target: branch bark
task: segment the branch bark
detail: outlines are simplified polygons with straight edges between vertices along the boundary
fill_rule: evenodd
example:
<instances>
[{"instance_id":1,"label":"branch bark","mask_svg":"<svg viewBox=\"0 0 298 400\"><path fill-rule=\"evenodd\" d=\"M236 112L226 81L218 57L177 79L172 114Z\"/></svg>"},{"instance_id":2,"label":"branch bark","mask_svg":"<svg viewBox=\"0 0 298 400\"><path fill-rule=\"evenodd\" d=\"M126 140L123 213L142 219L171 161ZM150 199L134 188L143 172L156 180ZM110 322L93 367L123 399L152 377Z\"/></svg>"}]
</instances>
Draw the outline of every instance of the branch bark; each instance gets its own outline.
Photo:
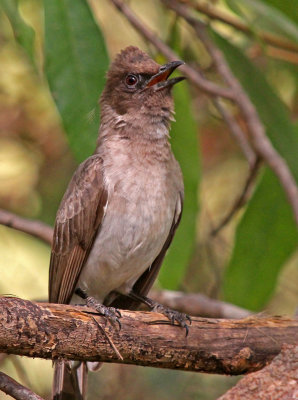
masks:
<instances>
[{"instance_id":1,"label":"branch bark","mask_svg":"<svg viewBox=\"0 0 298 400\"><path fill-rule=\"evenodd\" d=\"M288 345L283 348L281 353L272 361L272 363L260 371L250 374L239 381L238 384L231 389L217 400L235 400L239 399L244 400L266 400L297 399L297 372L298 346Z\"/></svg>"},{"instance_id":2,"label":"branch bark","mask_svg":"<svg viewBox=\"0 0 298 400\"><path fill-rule=\"evenodd\" d=\"M64 359L113 362L182 370L235 375L258 370L270 362L281 350L283 343L294 344L298 338L297 321L285 318L275 317L264 318L252 317L241 320L217 320L194 318L188 337L185 337L185 330L177 326L171 326L164 316L150 312L134 312L122 311L122 329L120 330L108 323L104 317L92 314L92 310L78 306L36 303L12 297L1 297L0 302L0 352L49 359ZM122 355L124 361L120 360L106 337L98 327L96 321L101 324L110 340Z\"/></svg>"}]
</instances>

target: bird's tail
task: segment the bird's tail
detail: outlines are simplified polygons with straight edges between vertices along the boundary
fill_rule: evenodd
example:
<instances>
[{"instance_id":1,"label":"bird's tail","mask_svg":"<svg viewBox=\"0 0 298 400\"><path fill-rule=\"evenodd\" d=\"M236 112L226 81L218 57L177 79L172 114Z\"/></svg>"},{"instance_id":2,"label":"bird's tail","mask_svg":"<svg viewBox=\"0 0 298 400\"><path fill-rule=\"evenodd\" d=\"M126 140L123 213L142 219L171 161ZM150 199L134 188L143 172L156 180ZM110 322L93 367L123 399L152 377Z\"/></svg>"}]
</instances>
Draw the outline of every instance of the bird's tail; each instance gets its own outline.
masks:
<instances>
[{"instance_id":1,"label":"bird's tail","mask_svg":"<svg viewBox=\"0 0 298 400\"><path fill-rule=\"evenodd\" d=\"M85 362L81 362L77 363L69 361L55 361L54 364L53 394L53 400L86 400L87 378L87 374L88 370Z\"/></svg>"}]
</instances>

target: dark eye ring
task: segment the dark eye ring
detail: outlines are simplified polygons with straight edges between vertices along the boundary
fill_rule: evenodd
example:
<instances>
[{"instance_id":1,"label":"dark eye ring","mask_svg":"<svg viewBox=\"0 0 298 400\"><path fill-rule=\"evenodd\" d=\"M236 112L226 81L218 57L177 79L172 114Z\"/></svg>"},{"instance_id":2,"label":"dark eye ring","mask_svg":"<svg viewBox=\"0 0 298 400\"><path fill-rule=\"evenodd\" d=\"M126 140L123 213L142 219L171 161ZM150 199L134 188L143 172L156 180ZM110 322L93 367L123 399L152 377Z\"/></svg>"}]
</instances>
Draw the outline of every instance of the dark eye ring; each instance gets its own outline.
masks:
<instances>
[{"instance_id":1,"label":"dark eye ring","mask_svg":"<svg viewBox=\"0 0 298 400\"><path fill-rule=\"evenodd\" d=\"M137 76L133 74L130 74L126 76L125 82L128 87L134 87L138 82L138 78Z\"/></svg>"}]
</instances>

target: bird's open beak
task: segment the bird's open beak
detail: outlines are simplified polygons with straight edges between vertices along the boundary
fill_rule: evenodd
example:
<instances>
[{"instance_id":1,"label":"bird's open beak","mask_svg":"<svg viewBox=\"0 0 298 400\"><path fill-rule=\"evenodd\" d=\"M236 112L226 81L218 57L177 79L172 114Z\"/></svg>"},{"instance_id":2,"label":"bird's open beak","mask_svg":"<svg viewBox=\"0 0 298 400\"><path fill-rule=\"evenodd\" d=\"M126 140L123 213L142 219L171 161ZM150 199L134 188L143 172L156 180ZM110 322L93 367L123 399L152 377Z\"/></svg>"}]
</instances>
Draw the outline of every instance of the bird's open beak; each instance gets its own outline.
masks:
<instances>
[{"instance_id":1,"label":"bird's open beak","mask_svg":"<svg viewBox=\"0 0 298 400\"><path fill-rule=\"evenodd\" d=\"M153 85L155 90L160 90L166 87L170 87L179 82L185 79L185 77L178 77L168 80L169 77L176 68L185 63L181 61L174 61L172 62L171 62L161 66L158 73L151 77L149 81L147 82L146 87L146 88L153 87Z\"/></svg>"}]
</instances>

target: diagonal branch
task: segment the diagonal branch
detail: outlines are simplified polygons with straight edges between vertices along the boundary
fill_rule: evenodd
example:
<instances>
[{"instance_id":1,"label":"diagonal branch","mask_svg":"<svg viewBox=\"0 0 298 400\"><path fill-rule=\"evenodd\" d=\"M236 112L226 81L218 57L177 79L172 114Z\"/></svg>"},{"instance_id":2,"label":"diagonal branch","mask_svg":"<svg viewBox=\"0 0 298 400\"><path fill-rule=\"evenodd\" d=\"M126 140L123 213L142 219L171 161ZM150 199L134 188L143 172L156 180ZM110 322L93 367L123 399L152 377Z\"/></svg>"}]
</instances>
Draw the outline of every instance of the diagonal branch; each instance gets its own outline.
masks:
<instances>
[{"instance_id":1,"label":"diagonal branch","mask_svg":"<svg viewBox=\"0 0 298 400\"><path fill-rule=\"evenodd\" d=\"M219 320L194 317L186 338L184 329L178 326L172 326L163 315L151 312L142 312L122 311L121 330L107 322L106 318L98 315L90 308L68 305L35 303L13 297L1 297L0 302L0 352L49 359L64 359L120 363L202 372L236 375L258 370L270 362L281 350L283 344L294 344L298 338L298 321L277 317L260 318L255 316L240 320ZM123 362L119 358L93 319L96 318L123 357Z\"/></svg>"},{"instance_id":2,"label":"diagonal branch","mask_svg":"<svg viewBox=\"0 0 298 400\"><path fill-rule=\"evenodd\" d=\"M0 210L0 224L4 225L11 228L27 233L38 238L51 245L52 241L53 232L53 228L46 224L36 220L32 220L24 218L12 213L5 210Z\"/></svg>"},{"instance_id":3,"label":"diagonal branch","mask_svg":"<svg viewBox=\"0 0 298 400\"><path fill-rule=\"evenodd\" d=\"M231 26L239 31L252 36L257 33L247 25L238 19L230 15L219 10L215 7L208 3L199 2L191 0L179 0L180 3L186 4L192 8L203 14L204 14L212 20L216 20ZM262 32L257 32L258 37L263 41L273 46L290 51L296 54L298 50L297 44L278 36L274 35L269 32L264 32L260 31Z\"/></svg>"},{"instance_id":4,"label":"diagonal branch","mask_svg":"<svg viewBox=\"0 0 298 400\"><path fill-rule=\"evenodd\" d=\"M253 170L255 166L257 157L239 124L232 115L222 103L220 98L214 98L213 103L222 116L236 142L237 142L249 164L250 170Z\"/></svg>"},{"instance_id":5,"label":"diagonal branch","mask_svg":"<svg viewBox=\"0 0 298 400\"><path fill-rule=\"evenodd\" d=\"M260 157L259 159L258 157L255 163L255 164L250 171L242 191L238 198L236 200L231 209L223 219L218 225L216 228L212 229L211 234L213 236L215 236L232 218L239 209L246 203L249 196L252 191L252 188L258 173L261 163Z\"/></svg>"},{"instance_id":6,"label":"diagonal branch","mask_svg":"<svg viewBox=\"0 0 298 400\"><path fill-rule=\"evenodd\" d=\"M155 34L144 24L122 0L110 0L116 7L129 21L136 30L142 34L144 38L154 45L157 49L169 59L169 61L173 61L179 59L176 53L169 47ZM196 85L202 90L207 93L214 96L220 96L229 99L233 99L233 94L231 90L227 88L222 87L211 82L201 76L195 69L188 65L184 65L180 67L180 71Z\"/></svg>"},{"instance_id":7,"label":"diagonal branch","mask_svg":"<svg viewBox=\"0 0 298 400\"><path fill-rule=\"evenodd\" d=\"M294 178L284 159L274 148L266 135L264 127L261 122L254 106L236 78L231 71L224 57L219 49L214 45L207 32L206 25L191 15L186 7L174 0L161 0L166 6L174 11L191 25L211 56L215 64L220 75L229 86L233 93L233 97L241 112L244 117L254 146L256 151L266 162L276 175L284 189L289 202L292 208L297 225L298 223L298 189Z\"/></svg>"},{"instance_id":8,"label":"diagonal branch","mask_svg":"<svg viewBox=\"0 0 298 400\"><path fill-rule=\"evenodd\" d=\"M13 398L17 400L43 400L42 398L33 392L2 372L0 372L0 390Z\"/></svg>"}]
</instances>

